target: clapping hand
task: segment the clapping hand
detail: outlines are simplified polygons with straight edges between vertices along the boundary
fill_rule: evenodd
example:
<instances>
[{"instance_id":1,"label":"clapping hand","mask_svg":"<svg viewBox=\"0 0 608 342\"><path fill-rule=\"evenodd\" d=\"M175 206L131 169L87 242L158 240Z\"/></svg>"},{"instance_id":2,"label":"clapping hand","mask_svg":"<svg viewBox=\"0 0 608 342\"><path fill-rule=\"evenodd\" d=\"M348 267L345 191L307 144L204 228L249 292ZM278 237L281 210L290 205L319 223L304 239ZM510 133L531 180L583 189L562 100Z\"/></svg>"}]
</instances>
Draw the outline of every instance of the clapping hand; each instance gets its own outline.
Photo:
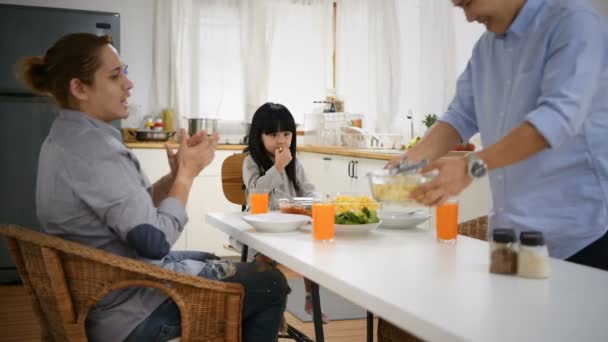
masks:
<instances>
[{"instance_id":1,"label":"clapping hand","mask_svg":"<svg viewBox=\"0 0 608 342\"><path fill-rule=\"evenodd\" d=\"M168 142L164 144L171 173L171 178L174 180L177 175L178 169L178 151L172 148ZM204 140L202 139L207 138L206 131L200 131L195 134L187 139L187 146L191 147L199 144ZM180 133L179 133L181 138L181 131Z\"/></svg>"},{"instance_id":2,"label":"clapping hand","mask_svg":"<svg viewBox=\"0 0 608 342\"><path fill-rule=\"evenodd\" d=\"M186 177L193 178L197 176L204 168L212 162L219 139L219 135L216 133L208 137L205 131L200 132L191 137L189 137L184 129L180 129L180 143L178 152L172 156L177 160L177 167L176 172Z\"/></svg>"}]
</instances>

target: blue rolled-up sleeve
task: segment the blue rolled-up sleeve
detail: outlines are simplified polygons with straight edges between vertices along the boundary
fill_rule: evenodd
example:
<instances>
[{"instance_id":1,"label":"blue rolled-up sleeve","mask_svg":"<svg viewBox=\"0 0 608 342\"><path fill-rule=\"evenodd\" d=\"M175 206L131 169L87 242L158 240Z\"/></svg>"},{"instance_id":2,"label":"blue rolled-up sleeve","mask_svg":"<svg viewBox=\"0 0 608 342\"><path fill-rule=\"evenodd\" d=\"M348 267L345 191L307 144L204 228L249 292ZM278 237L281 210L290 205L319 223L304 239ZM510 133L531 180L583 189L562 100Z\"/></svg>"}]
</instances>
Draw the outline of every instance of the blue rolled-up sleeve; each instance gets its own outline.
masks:
<instances>
[{"instance_id":1,"label":"blue rolled-up sleeve","mask_svg":"<svg viewBox=\"0 0 608 342\"><path fill-rule=\"evenodd\" d=\"M605 29L597 16L592 13L580 11L571 14L563 19L549 43L549 53L544 68L541 86L541 93L536 108L526 115L526 120L532 124L547 141L552 148L559 147L563 142L579 133L585 120L589 113L591 103L600 81L602 65L608 57L604 54L607 50L606 43L601 36Z\"/></svg>"}]
</instances>

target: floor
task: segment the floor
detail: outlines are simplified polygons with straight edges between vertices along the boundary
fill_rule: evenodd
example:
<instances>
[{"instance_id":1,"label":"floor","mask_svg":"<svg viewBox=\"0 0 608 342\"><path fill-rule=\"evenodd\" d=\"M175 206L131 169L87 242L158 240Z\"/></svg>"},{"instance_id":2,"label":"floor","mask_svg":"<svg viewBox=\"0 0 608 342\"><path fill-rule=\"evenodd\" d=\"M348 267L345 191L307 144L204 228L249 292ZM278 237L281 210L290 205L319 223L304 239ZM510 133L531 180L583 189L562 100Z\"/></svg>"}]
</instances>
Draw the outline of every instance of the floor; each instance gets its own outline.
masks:
<instances>
[{"instance_id":1,"label":"floor","mask_svg":"<svg viewBox=\"0 0 608 342\"><path fill-rule=\"evenodd\" d=\"M40 341L38 324L32 311L29 298L22 286L0 286L0 342L19 342ZM362 342L366 341L366 320L346 320L344 321L333 321L324 326L325 340L329 342ZM286 318L289 324L314 339L314 328L312 323L303 323L293 316L286 312ZM283 268L282 270L288 278L301 277L300 275L287 269ZM281 339L278 341L292 341L288 339ZM375 327L378 323L375 319Z\"/></svg>"},{"instance_id":2,"label":"floor","mask_svg":"<svg viewBox=\"0 0 608 342\"><path fill-rule=\"evenodd\" d=\"M328 324L324 325L324 330L325 340L329 342L366 342L367 331L366 320L362 319L363 320L353 320L333 321ZM286 317L288 323L308 336L312 339L314 339L314 327L312 323L303 323L299 320L287 312ZM278 266L287 278L300 278L302 276L282 266ZM374 341L376 341L376 335L377 319L374 319ZM279 341L293 341L288 339L279 339Z\"/></svg>"},{"instance_id":3,"label":"floor","mask_svg":"<svg viewBox=\"0 0 608 342\"><path fill-rule=\"evenodd\" d=\"M0 286L0 341L5 342L19 342L40 341L39 334L39 329L36 318L34 314L31 306L29 297L22 286Z\"/></svg>"}]
</instances>

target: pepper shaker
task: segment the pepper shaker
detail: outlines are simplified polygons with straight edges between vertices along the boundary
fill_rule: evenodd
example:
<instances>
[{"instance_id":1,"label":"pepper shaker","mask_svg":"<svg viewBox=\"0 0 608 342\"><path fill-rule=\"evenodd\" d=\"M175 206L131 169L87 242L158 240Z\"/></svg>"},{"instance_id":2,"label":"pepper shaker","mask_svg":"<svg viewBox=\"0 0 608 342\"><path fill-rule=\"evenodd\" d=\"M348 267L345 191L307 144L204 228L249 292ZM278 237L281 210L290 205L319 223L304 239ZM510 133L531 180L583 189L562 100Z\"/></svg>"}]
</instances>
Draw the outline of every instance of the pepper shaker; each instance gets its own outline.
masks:
<instances>
[{"instance_id":1,"label":"pepper shaker","mask_svg":"<svg viewBox=\"0 0 608 342\"><path fill-rule=\"evenodd\" d=\"M492 240L490 246L490 272L497 274L516 274L518 265L517 261L518 257L517 253L515 237L515 233L513 229L494 229L492 235Z\"/></svg>"}]
</instances>

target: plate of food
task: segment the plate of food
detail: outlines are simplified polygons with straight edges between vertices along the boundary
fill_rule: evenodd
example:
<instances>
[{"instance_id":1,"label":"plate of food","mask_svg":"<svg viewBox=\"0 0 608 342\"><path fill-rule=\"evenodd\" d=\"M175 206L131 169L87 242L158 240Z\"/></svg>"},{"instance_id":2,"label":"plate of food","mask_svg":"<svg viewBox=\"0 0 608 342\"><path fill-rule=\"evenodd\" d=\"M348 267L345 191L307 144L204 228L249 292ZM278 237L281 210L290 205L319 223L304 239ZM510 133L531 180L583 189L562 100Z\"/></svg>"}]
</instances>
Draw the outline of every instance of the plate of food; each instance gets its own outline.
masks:
<instances>
[{"instance_id":1,"label":"plate of food","mask_svg":"<svg viewBox=\"0 0 608 342\"><path fill-rule=\"evenodd\" d=\"M272 212L272 213L248 215L241 218L255 228L257 232L276 233L280 233L294 231L309 222L312 219L308 216L303 215L291 214Z\"/></svg>"}]
</instances>

